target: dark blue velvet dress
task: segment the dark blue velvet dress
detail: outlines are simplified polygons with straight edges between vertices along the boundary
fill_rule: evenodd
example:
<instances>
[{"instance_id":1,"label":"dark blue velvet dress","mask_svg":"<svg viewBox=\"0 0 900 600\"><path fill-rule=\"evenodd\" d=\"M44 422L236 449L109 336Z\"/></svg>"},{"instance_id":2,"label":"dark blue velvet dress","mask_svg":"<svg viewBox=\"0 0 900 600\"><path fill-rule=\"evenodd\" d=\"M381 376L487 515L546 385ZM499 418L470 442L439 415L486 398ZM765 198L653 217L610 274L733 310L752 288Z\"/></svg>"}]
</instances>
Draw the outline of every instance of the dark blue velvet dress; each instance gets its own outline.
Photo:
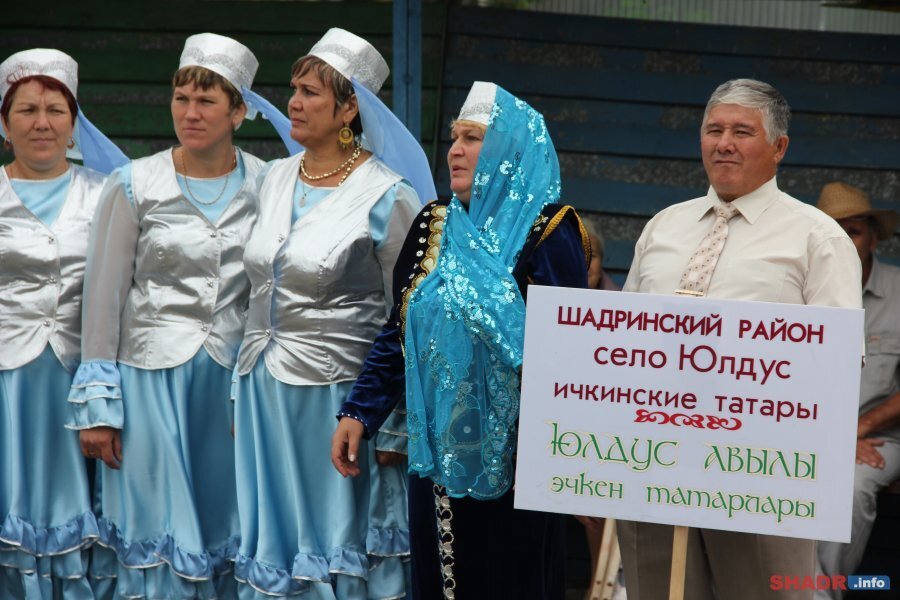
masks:
<instances>
[{"instance_id":1,"label":"dark blue velvet dress","mask_svg":"<svg viewBox=\"0 0 900 600\"><path fill-rule=\"evenodd\" d=\"M468 497L447 499L452 515L452 576L454 597L466 600L504 598L556 599L565 597L565 562L564 515L513 509L514 490L509 491L499 498L486 501ZM413 287L435 267L447 201L437 201L423 208L410 230L396 265L394 276L394 309L368 356L363 370L339 414L357 419L365 425L365 437L373 436L394 410L402 410L405 388L403 337L406 300ZM587 288L587 265L590 261L590 248L586 233L573 209L555 204L546 206L535 223L516 264L513 274L526 301L528 284ZM439 536L436 498L440 498L440 488L430 481L411 474L409 484L409 508L414 600L442 599L447 582L444 569L448 562L438 550L440 542L448 538Z\"/></svg>"}]
</instances>

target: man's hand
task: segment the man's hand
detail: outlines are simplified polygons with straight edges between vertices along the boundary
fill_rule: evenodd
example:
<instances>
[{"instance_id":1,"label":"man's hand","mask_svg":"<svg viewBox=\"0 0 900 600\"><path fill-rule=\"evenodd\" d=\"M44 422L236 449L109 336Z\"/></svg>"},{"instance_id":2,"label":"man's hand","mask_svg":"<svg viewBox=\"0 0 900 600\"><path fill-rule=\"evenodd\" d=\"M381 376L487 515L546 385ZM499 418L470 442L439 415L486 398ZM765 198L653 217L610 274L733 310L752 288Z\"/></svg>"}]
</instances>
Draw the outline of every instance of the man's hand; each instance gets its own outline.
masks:
<instances>
[{"instance_id":1,"label":"man's hand","mask_svg":"<svg viewBox=\"0 0 900 600\"><path fill-rule=\"evenodd\" d=\"M359 445L364 433L364 425L359 421L349 417L342 417L332 438L331 456L332 462L337 471L345 477L359 475L360 471L358 460Z\"/></svg>"},{"instance_id":2,"label":"man's hand","mask_svg":"<svg viewBox=\"0 0 900 600\"><path fill-rule=\"evenodd\" d=\"M398 452L388 451L376 451L376 457L377 463L381 466L395 466L403 463L406 458L406 455Z\"/></svg>"},{"instance_id":3,"label":"man's hand","mask_svg":"<svg viewBox=\"0 0 900 600\"><path fill-rule=\"evenodd\" d=\"M885 467L885 461L883 457L876 448L884 445L884 441L880 439L870 438L857 439L856 458L856 464L865 464L873 468L882 469Z\"/></svg>"},{"instance_id":4,"label":"man's hand","mask_svg":"<svg viewBox=\"0 0 900 600\"><path fill-rule=\"evenodd\" d=\"M603 517L598 517L578 515L573 515L585 528L598 533L601 534L604 526L605 518Z\"/></svg>"},{"instance_id":5,"label":"man's hand","mask_svg":"<svg viewBox=\"0 0 900 600\"><path fill-rule=\"evenodd\" d=\"M110 468L118 470L122 459L121 435L119 430L111 427L103 426L89 429L81 430L79 436L83 454L89 458L100 458Z\"/></svg>"}]
</instances>

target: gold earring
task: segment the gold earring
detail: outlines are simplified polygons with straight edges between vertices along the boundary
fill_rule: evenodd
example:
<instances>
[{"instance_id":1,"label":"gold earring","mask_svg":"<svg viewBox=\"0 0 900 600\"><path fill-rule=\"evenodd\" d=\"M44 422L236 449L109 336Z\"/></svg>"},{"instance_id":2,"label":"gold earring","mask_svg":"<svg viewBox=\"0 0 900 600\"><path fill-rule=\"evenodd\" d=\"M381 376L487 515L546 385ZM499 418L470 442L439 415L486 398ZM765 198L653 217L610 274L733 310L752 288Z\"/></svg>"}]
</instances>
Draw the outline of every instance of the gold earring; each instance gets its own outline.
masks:
<instances>
[{"instance_id":1,"label":"gold earring","mask_svg":"<svg viewBox=\"0 0 900 600\"><path fill-rule=\"evenodd\" d=\"M350 147L353 142L355 137L353 132L350 128L345 125L343 128L341 128L338 134L338 143L341 149L345 150Z\"/></svg>"},{"instance_id":2,"label":"gold earring","mask_svg":"<svg viewBox=\"0 0 900 600\"><path fill-rule=\"evenodd\" d=\"M75 147L75 142L74 138L70 138L70 140L68 144L67 143L67 148L71 150L72 149Z\"/></svg>"}]
</instances>

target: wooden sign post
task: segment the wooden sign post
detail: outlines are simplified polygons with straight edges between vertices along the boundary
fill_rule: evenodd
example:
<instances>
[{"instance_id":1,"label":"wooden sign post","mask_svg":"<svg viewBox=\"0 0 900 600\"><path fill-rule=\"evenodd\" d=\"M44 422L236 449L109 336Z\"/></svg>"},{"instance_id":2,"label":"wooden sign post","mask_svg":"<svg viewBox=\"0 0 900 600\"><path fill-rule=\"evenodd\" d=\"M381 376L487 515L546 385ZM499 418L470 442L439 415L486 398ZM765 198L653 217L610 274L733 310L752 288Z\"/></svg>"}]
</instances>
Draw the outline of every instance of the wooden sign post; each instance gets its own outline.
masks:
<instances>
[{"instance_id":1,"label":"wooden sign post","mask_svg":"<svg viewBox=\"0 0 900 600\"><path fill-rule=\"evenodd\" d=\"M687 544L689 528L687 526L675 525L674 530L672 560L670 580L669 600L683 600L685 583L687 552Z\"/></svg>"}]
</instances>

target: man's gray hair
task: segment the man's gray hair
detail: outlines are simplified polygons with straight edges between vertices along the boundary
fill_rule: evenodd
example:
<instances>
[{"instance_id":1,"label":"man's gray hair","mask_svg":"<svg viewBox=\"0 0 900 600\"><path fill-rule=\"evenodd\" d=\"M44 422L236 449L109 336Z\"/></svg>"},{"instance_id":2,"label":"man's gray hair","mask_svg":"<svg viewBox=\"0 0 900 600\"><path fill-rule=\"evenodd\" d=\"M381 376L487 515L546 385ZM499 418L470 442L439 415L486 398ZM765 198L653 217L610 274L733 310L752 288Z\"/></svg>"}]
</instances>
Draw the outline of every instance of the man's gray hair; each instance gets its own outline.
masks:
<instances>
[{"instance_id":1,"label":"man's gray hair","mask_svg":"<svg viewBox=\"0 0 900 600\"><path fill-rule=\"evenodd\" d=\"M760 110L767 140L771 144L781 137L787 135L790 118L790 108L783 95L770 85L761 81L743 78L728 81L720 85L711 95L706 106L702 122L705 127L710 110L714 107L721 104L735 104L741 106Z\"/></svg>"}]
</instances>

